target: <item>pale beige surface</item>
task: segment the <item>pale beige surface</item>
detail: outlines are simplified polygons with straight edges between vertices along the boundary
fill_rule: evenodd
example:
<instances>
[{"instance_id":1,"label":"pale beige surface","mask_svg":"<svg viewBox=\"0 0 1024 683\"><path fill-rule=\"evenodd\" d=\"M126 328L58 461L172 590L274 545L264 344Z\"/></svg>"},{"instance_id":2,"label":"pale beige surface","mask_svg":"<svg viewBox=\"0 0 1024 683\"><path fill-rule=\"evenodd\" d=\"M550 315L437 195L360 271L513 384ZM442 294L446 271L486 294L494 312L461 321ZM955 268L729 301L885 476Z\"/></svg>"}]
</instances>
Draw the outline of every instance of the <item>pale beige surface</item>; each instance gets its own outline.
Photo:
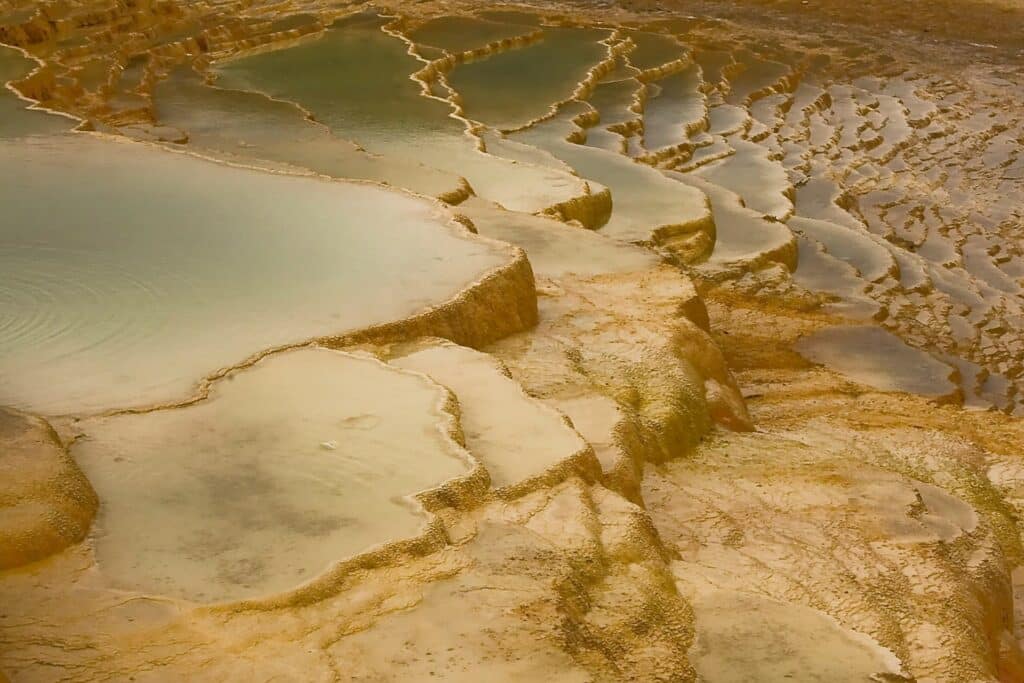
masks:
<instances>
[{"instance_id":1,"label":"pale beige surface","mask_svg":"<svg viewBox=\"0 0 1024 683\"><path fill-rule=\"evenodd\" d=\"M104 503L93 536L98 568L114 587L201 602L222 602L286 591L317 577L335 563L387 541L414 535L427 519L413 495L468 473L474 463L449 433L446 390L426 378L388 367L375 359L309 347L271 356L217 384L206 399L188 407L83 422L77 426L84 434L71 450Z\"/></svg>"},{"instance_id":2,"label":"pale beige surface","mask_svg":"<svg viewBox=\"0 0 1024 683\"><path fill-rule=\"evenodd\" d=\"M464 347L436 343L416 348L390 361L393 366L422 373L454 393L460 407L461 424L467 448L478 458L490 475L491 484L497 488L510 487L541 476L564 461L587 453L591 448L566 422L563 415L527 395L521 388L492 357Z\"/></svg>"},{"instance_id":3,"label":"pale beige surface","mask_svg":"<svg viewBox=\"0 0 1024 683\"><path fill-rule=\"evenodd\" d=\"M566 5L483 12L486 42L448 43L456 53L414 43L423 23L475 24L476 4L389 5L395 16L349 18L318 40L348 8L301 0L287 5L234 2L48 6L46 18L18 0L0 0L2 39L25 47L47 65L17 85L24 94L83 117L102 130L292 174L367 175L442 198L466 227L522 247L438 308L324 341L375 369L357 383L319 363L295 367L281 354L209 384L207 401L146 415L110 417L103 444L87 441L90 423L54 422L62 438L97 459L131 447L114 426L168 423L157 443L174 446L144 488L97 476L102 518L90 538L21 568L0 572L0 667L12 680L505 680L626 681L843 680L1024 681L1020 516L1024 508L1021 411L1022 255L1018 238L1024 164L1019 137L1024 77L1008 26L1016 15L982 3L801 3L704 2L686 4ZM204 517L196 504L176 516L250 545L252 559L310 576L223 595L250 599L205 606L111 576L111 557L150 560L161 537L146 522L161 500L145 493L178 481L181 463L202 461L198 445L214 446L221 493L256 479L269 487L236 513ZM471 60L473 74L573 46L537 43L570 22L602 25L603 42L565 107L508 138L459 118L464 110L504 114L476 83L465 103L452 75ZM285 78L295 100L248 109L225 126L176 100L173 127L160 124L161 101L178 66L205 77L232 64L299 64ZM369 482L348 514L360 523L335 546L288 527L279 500L312 507L302 520L339 512L322 490L347 442L360 445L340 474ZM797 353L800 342L853 326L876 325L902 344L865 361L856 335L818 366ZM564 84L554 68L534 94L526 71L516 72L514 114L545 111ZM479 463L446 483L432 444L440 415L453 444ZM677 123L651 103L682 74L693 88ZM399 429L333 420L336 403L381 416ZM400 282L380 272L388 301L400 301L437 281ZM425 265L435 255L402 241L402 225L388 223L399 235L386 243ZM403 515L393 496L421 486L422 515ZM231 461L264 462L288 463L262 479ZM645 146L644 120L674 143L654 152ZM385 157L360 153L342 131L380 143ZM104 537L107 522L138 527L133 542ZM209 434L188 417L206 410L224 417ZM273 367L283 368L276 391L259 389ZM291 111L281 139L272 111ZM194 502L201 490L177 484L182 499ZM310 458L311 431L329 434ZM449 396L439 413L425 396ZM132 495L146 515L123 510ZM303 106L331 122L302 119ZM358 23L381 31L344 33Z\"/></svg>"}]
</instances>

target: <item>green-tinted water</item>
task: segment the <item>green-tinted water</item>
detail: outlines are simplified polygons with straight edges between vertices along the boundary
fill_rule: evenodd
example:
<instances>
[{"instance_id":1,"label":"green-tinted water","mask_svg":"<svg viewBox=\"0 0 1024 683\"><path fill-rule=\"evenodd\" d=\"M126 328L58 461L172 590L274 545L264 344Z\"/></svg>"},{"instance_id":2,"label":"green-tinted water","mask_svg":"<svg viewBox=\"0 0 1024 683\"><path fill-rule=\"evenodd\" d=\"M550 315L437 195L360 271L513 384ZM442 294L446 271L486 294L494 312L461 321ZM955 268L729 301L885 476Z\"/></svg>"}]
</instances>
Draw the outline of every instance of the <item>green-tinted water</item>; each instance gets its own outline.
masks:
<instances>
[{"instance_id":1,"label":"green-tinted water","mask_svg":"<svg viewBox=\"0 0 1024 683\"><path fill-rule=\"evenodd\" d=\"M686 54L686 49L671 35L653 33L642 31L629 31L625 33L637 46L630 52L628 57L631 64L638 69L647 70L681 58Z\"/></svg>"},{"instance_id":2,"label":"green-tinted water","mask_svg":"<svg viewBox=\"0 0 1024 683\"><path fill-rule=\"evenodd\" d=\"M472 17L452 16L431 19L410 32L409 36L414 42L439 48L452 53L459 53L482 47L487 44L529 33L531 29L525 26L485 20Z\"/></svg>"},{"instance_id":3,"label":"green-tinted water","mask_svg":"<svg viewBox=\"0 0 1024 683\"><path fill-rule=\"evenodd\" d=\"M43 135L68 130L75 124L71 119L38 111L29 110L27 102L21 99L6 86L10 81L25 77L36 68L36 63L11 48L0 46L0 139L13 138L29 135Z\"/></svg>"},{"instance_id":4,"label":"green-tinted water","mask_svg":"<svg viewBox=\"0 0 1024 683\"><path fill-rule=\"evenodd\" d=\"M461 96L468 117L500 129L516 128L546 114L551 105L570 97L578 84L586 77L588 70L607 56L607 47L598 42L608 37L609 31L597 29L548 27L544 29L544 40L519 49L502 52L483 59L458 66L449 76L449 82Z\"/></svg>"},{"instance_id":5,"label":"green-tinted water","mask_svg":"<svg viewBox=\"0 0 1024 683\"><path fill-rule=\"evenodd\" d=\"M405 317L453 296L471 281L508 258L506 251L453 232L433 204L369 185L346 184L237 169L130 143L114 143L79 134L0 143L0 199L5 219L0 225L0 402L45 414L85 412L187 398L200 378L267 348Z\"/></svg>"},{"instance_id":6,"label":"green-tinted water","mask_svg":"<svg viewBox=\"0 0 1024 683\"><path fill-rule=\"evenodd\" d=\"M192 71L179 70L157 85L153 94L159 123L178 128L188 133L191 148L231 159L259 159L296 166L333 177L371 180L383 182L433 196L440 196L457 190L462 182L459 176L413 163L369 154L359 150L353 143L336 137L324 126L308 120L302 111L290 103L271 99L261 94L205 86Z\"/></svg>"},{"instance_id":7,"label":"green-tinted water","mask_svg":"<svg viewBox=\"0 0 1024 683\"><path fill-rule=\"evenodd\" d=\"M301 105L340 136L356 142L371 151L465 176L478 194L514 210L537 211L582 193L582 186L570 176L522 164L516 164L479 152L462 122L452 117L449 103L423 96L420 85L409 76L424 65L407 53L407 44L381 30L383 20L365 19L340 23L322 38L289 48L230 61L218 67L219 84L236 89L261 91Z\"/></svg>"}]
</instances>

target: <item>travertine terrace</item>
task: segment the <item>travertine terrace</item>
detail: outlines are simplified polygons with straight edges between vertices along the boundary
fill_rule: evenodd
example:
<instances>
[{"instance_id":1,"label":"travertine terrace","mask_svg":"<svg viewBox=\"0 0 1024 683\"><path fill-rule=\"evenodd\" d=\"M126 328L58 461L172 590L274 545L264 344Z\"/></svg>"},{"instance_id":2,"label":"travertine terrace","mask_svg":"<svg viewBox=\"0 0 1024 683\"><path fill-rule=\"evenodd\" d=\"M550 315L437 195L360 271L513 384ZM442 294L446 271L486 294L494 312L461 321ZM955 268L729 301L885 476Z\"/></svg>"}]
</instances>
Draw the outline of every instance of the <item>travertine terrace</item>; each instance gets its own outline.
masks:
<instances>
[{"instance_id":1,"label":"travertine terrace","mask_svg":"<svg viewBox=\"0 0 1024 683\"><path fill-rule=\"evenodd\" d=\"M1024 681L1024 9L1010 0L902 3L768 0L608 3L352 3L321 0L0 0L0 354L0 681L533 681Z\"/></svg>"}]
</instances>

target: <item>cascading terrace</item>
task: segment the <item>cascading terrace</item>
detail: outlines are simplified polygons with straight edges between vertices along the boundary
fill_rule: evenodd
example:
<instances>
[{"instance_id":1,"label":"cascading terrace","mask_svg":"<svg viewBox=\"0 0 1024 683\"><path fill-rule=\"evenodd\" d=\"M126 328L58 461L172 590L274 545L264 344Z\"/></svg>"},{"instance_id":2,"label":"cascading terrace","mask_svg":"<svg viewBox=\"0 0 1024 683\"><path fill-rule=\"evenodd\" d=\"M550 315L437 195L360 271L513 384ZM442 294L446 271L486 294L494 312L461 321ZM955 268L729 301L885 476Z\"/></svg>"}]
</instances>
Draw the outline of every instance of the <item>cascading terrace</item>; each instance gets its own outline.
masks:
<instances>
[{"instance_id":1,"label":"cascading terrace","mask_svg":"<svg viewBox=\"0 0 1024 683\"><path fill-rule=\"evenodd\" d=\"M1024 193L1024 71L1019 55L948 36L916 41L852 24L823 28L791 14L762 14L751 0L696 7L558 4L249 2L0 1L0 321L0 680L394 680L1023 680L1024 446L1024 260L1019 241Z\"/></svg>"}]
</instances>

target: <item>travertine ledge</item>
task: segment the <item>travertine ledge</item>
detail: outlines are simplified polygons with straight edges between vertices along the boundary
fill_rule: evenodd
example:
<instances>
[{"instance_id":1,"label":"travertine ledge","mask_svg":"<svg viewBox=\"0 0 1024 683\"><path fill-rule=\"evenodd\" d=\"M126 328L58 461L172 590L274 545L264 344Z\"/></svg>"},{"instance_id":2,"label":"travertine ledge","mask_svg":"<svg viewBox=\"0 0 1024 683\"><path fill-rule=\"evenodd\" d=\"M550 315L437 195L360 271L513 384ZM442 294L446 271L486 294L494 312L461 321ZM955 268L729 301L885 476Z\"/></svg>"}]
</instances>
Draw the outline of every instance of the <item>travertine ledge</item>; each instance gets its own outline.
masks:
<instances>
[{"instance_id":1,"label":"travertine ledge","mask_svg":"<svg viewBox=\"0 0 1024 683\"><path fill-rule=\"evenodd\" d=\"M88 531L98 507L98 499L90 484L75 462L67 453L51 426L42 419L29 416L12 409L0 407L0 569L9 569L42 559L82 540Z\"/></svg>"}]
</instances>

